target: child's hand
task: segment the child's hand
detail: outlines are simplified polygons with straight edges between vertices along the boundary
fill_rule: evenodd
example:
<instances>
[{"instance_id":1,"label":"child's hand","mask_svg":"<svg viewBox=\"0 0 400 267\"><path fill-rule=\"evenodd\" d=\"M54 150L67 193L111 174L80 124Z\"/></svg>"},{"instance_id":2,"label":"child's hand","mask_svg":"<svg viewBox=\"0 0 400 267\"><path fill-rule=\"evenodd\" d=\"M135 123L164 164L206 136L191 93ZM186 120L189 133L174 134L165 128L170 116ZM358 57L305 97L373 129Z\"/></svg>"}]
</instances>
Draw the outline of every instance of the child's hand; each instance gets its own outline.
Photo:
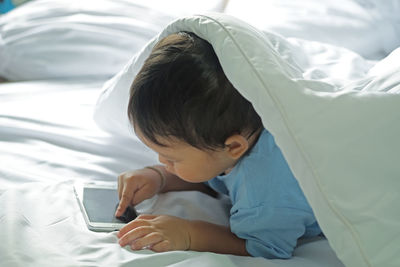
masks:
<instances>
[{"instance_id":1,"label":"child's hand","mask_svg":"<svg viewBox=\"0 0 400 267\"><path fill-rule=\"evenodd\" d=\"M177 217L164 215L140 215L139 217L122 228L117 235L120 239L118 243L122 246L130 245L133 250L139 250L144 248L148 248L156 252L161 252L175 250L185 250L189 249L190 245L189 221Z\"/></svg>"},{"instance_id":2,"label":"child's hand","mask_svg":"<svg viewBox=\"0 0 400 267\"><path fill-rule=\"evenodd\" d=\"M118 180L118 191L120 202L115 214L116 217L122 216L126 208L130 205L135 205L141 202L146 199L150 198L157 194L161 190L162 182L163 184L162 178L157 172L153 170L148 168L143 169L125 172L119 175Z\"/></svg>"}]
</instances>

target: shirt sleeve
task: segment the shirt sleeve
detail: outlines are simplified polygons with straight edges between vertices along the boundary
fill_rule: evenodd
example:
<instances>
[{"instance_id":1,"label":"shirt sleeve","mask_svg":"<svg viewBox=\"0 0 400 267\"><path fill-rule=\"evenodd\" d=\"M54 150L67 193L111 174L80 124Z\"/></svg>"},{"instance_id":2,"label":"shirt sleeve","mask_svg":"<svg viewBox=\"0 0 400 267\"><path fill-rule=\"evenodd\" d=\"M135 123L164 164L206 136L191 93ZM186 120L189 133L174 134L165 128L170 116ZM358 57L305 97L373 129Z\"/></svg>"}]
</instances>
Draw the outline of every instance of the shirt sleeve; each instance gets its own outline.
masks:
<instances>
[{"instance_id":1,"label":"shirt sleeve","mask_svg":"<svg viewBox=\"0 0 400 267\"><path fill-rule=\"evenodd\" d=\"M290 258L297 243L297 239L304 235L306 229L306 225L311 224L315 221L314 216L308 212L291 208L282 208L270 207L266 205L256 207L239 209L231 214L230 223L231 231L239 237L246 240L246 248L248 253L255 257L274 258L281 258L283 259Z\"/></svg>"}]
</instances>

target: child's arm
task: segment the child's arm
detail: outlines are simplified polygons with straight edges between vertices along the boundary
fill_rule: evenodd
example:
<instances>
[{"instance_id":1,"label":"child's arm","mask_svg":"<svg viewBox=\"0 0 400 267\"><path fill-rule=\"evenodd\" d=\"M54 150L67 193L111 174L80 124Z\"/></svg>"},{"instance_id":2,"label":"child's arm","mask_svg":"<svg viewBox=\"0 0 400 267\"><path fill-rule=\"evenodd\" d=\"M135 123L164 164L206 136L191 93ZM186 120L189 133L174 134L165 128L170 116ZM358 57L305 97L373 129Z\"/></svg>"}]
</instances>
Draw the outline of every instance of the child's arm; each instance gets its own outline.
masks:
<instances>
[{"instance_id":1,"label":"child's arm","mask_svg":"<svg viewBox=\"0 0 400 267\"><path fill-rule=\"evenodd\" d=\"M190 229L190 238L191 236L190 250L199 251L205 251L226 254L230 254L242 256L250 256L246 249L245 240L237 237L236 235L231 232L229 228L221 225L218 225L203 221L189 221Z\"/></svg>"},{"instance_id":2,"label":"child's arm","mask_svg":"<svg viewBox=\"0 0 400 267\"><path fill-rule=\"evenodd\" d=\"M147 247L157 252L176 250L188 250L201 251L248 256L245 245L245 240L239 238L231 232L229 228L224 226L214 224L202 221L191 221L171 216L161 215L141 215L134 221L122 228L118 234L120 246L130 245L132 249L138 250Z\"/></svg>"},{"instance_id":3,"label":"child's arm","mask_svg":"<svg viewBox=\"0 0 400 267\"><path fill-rule=\"evenodd\" d=\"M147 167L143 169L125 172L119 175L118 180L118 191L120 202L115 215L118 217L122 215L126 208L130 205L136 205L144 200L152 197L158 193L172 191L195 190L214 196L217 194L203 183L189 183L166 171L164 166L158 164L157 166Z\"/></svg>"}]
</instances>

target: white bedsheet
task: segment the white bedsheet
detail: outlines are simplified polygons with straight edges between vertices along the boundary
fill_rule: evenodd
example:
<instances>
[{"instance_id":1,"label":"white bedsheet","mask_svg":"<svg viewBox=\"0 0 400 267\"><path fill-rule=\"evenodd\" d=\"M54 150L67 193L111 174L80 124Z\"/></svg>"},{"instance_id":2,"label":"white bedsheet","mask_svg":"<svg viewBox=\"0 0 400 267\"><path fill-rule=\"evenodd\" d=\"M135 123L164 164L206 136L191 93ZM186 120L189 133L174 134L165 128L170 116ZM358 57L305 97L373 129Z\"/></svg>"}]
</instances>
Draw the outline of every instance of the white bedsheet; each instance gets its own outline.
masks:
<instances>
[{"instance_id":1,"label":"white bedsheet","mask_svg":"<svg viewBox=\"0 0 400 267\"><path fill-rule=\"evenodd\" d=\"M87 230L72 190L72 181L90 181L94 180L115 181L118 172L139 167L156 162L156 155L147 149L136 139L116 139L97 128L92 118L93 108L103 81L79 80L81 81L41 81L0 84L0 262L0 266L176 266L266 266L289 267L343 266L334 254L325 238L302 244L295 250L294 257L289 260L269 260L261 258L244 257L187 251L156 253L146 250L134 252L127 248L120 248L114 233L97 233ZM143 212L161 213L181 216L187 218L208 220L217 223L226 224L229 205L226 201L214 199L198 192L173 192L156 197L142 204L138 209Z\"/></svg>"}]
</instances>

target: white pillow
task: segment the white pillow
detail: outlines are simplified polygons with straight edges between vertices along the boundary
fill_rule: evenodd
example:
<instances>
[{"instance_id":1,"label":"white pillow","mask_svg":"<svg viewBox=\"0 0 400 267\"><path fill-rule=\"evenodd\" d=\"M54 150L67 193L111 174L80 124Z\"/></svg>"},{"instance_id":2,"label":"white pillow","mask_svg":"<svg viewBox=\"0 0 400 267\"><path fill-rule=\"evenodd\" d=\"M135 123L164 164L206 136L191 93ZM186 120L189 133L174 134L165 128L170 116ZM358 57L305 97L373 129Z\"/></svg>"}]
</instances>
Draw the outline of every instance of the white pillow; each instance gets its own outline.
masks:
<instances>
[{"instance_id":1,"label":"white pillow","mask_svg":"<svg viewBox=\"0 0 400 267\"><path fill-rule=\"evenodd\" d=\"M398 162L400 147L399 137L400 133L400 81L399 62L383 75L367 77L359 82L340 89L320 81L302 79L301 70L288 63L273 47L270 41L271 35L265 35L249 25L230 16L219 14L209 14L180 19L171 24L158 36L109 83L99 100L96 112L96 121L103 121L101 116L110 111L115 112L102 122L115 120L126 121L127 96L131 82L156 42L169 34L180 31L192 31L211 43L229 80L253 105L262 118L265 126L274 136L313 209L320 224L332 247L346 266L386 266L400 266L400 210L399 206L400 200L400 168ZM383 88L387 79L392 80L390 91ZM282 38L281 46L288 46Z\"/></svg>"},{"instance_id":2,"label":"white pillow","mask_svg":"<svg viewBox=\"0 0 400 267\"><path fill-rule=\"evenodd\" d=\"M37 0L25 4L0 17L0 77L12 80L24 80L75 77L104 77L108 78L117 73L137 51L141 48L166 25L176 17L129 1L119 0Z\"/></svg>"},{"instance_id":3,"label":"white pillow","mask_svg":"<svg viewBox=\"0 0 400 267\"><path fill-rule=\"evenodd\" d=\"M215 12L223 12L223 11L228 0L206 0L198 1L176 0L167 0L169 1L161 0L133 0L138 4L151 8L151 9L169 13L170 14L174 14L179 16L186 15L192 15L193 13L206 12L212 11Z\"/></svg>"},{"instance_id":4,"label":"white pillow","mask_svg":"<svg viewBox=\"0 0 400 267\"><path fill-rule=\"evenodd\" d=\"M193 3L183 0L164 1L160 0L140 0L134 1L120 0L38 0L23 5L0 17L0 77L12 80L24 80L75 77L91 77L95 76L110 77L118 72L135 53L141 48L155 35L174 19L183 14L191 14L196 11L218 11L223 9L223 0L214 1L210 0Z\"/></svg>"},{"instance_id":5,"label":"white pillow","mask_svg":"<svg viewBox=\"0 0 400 267\"><path fill-rule=\"evenodd\" d=\"M268 31L274 31L286 37L294 37L323 42L345 47L356 52L369 59L379 59L384 57L394 49L400 45L400 5L398 0L377 1L373 0L304 0L300 1L286 0L249 0L245 1L239 0L230 0L225 10L227 14L233 15L246 21L260 29Z\"/></svg>"}]
</instances>

